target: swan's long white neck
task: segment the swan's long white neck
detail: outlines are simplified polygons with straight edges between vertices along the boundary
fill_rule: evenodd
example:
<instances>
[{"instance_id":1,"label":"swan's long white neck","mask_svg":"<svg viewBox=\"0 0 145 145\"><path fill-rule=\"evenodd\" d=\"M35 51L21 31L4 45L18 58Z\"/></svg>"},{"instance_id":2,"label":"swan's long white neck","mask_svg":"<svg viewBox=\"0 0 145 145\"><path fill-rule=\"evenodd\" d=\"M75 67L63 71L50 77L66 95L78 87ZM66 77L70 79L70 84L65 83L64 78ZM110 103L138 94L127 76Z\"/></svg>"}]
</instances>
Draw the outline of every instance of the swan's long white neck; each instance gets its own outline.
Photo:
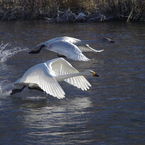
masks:
<instances>
[{"instance_id":1,"label":"swan's long white neck","mask_svg":"<svg viewBox=\"0 0 145 145\"><path fill-rule=\"evenodd\" d=\"M85 75L85 73L83 72L77 72L79 73L74 73L62 75L55 76L56 80L58 81L62 81L68 78L74 77L77 76Z\"/></svg>"}]
</instances>

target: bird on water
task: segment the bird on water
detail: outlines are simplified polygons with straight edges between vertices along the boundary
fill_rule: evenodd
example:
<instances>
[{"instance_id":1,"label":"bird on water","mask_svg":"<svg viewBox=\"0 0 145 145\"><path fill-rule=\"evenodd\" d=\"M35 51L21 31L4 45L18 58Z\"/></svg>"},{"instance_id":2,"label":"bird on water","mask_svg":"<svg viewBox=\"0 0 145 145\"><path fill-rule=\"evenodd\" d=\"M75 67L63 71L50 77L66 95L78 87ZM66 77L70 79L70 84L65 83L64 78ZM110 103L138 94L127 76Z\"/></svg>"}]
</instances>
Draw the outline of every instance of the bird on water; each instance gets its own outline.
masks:
<instances>
[{"instance_id":1,"label":"bird on water","mask_svg":"<svg viewBox=\"0 0 145 145\"><path fill-rule=\"evenodd\" d=\"M22 85L22 88L18 89L13 89L10 95L12 95L19 92L22 92L25 87L28 87L28 89L34 89L39 90L58 98L59 99L65 98L65 93L64 91L58 82L63 81L64 81L84 91L89 89L91 86L91 85L84 76L94 76L99 77L99 75L95 72L91 70L87 70L82 72L80 72L75 68L67 61L63 58L54 58L56 59L49 60L43 63L38 64L28 69L21 78L20 77L17 81L12 84L17 85Z\"/></svg>"},{"instance_id":2,"label":"bird on water","mask_svg":"<svg viewBox=\"0 0 145 145\"><path fill-rule=\"evenodd\" d=\"M59 56L66 57L66 58L78 61L89 61L89 57L88 59L82 52L101 52L104 50L97 50L90 47L88 43L95 43L99 41L105 42L113 42L112 40L108 38L104 38L97 40L83 40L71 37L65 36L61 37L59 37L51 39L36 46L37 50L34 50L36 49L30 51L29 54L33 54L40 53L40 52L44 47L47 50L52 51L59 54L57 55Z\"/></svg>"}]
</instances>

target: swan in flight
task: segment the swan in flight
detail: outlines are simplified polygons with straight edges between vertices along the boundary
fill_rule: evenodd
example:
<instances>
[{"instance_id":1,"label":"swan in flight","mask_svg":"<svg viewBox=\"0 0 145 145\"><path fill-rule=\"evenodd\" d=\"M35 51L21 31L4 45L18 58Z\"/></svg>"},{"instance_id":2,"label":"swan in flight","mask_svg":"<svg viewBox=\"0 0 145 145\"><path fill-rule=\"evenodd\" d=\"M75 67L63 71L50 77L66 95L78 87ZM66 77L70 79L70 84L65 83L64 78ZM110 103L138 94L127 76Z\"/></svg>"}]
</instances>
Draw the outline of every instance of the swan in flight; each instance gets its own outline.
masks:
<instances>
[{"instance_id":1,"label":"swan in flight","mask_svg":"<svg viewBox=\"0 0 145 145\"><path fill-rule=\"evenodd\" d=\"M87 43L94 43L101 40L102 41L108 40L108 42L112 41L112 40L108 38L104 38L99 40L81 40L76 38L65 36L61 37L59 37L51 39L45 42L40 44L36 47L37 49L38 50L33 50L28 53L30 54L34 54L38 53L44 48L51 51L55 52L59 54L58 56L63 56L73 60L80 61L86 61L90 60L81 52L101 52L104 50L96 50L90 47Z\"/></svg>"},{"instance_id":2,"label":"swan in flight","mask_svg":"<svg viewBox=\"0 0 145 145\"><path fill-rule=\"evenodd\" d=\"M12 95L18 92L20 92L26 87L28 87L30 89L35 89L46 92L46 93L58 98L59 99L61 99L65 97L65 93L61 86L60 86L58 82L60 81L64 81L84 91L85 90L89 89L91 86L91 85L86 79L84 76L95 76L99 77L99 75L95 73L95 72L91 70L87 70L83 72L80 72L72 66L69 62L62 58L54 58L56 59L49 60L43 63L38 64L32 67L26 71L22 77L12 84L19 84L23 85L23 87L19 89L13 89L10 95Z\"/></svg>"}]
</instances>

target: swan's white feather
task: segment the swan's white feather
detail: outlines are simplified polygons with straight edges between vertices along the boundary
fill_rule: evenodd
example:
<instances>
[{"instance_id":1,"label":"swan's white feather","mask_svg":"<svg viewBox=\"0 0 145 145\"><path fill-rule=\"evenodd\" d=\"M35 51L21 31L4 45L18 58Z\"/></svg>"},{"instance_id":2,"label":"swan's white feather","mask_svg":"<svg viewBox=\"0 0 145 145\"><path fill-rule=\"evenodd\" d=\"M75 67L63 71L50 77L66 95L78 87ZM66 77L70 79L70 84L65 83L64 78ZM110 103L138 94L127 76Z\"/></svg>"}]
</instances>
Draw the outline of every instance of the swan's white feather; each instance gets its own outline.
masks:
<instances>
[{"instance_id":1,"label":"swan's white feather","mask_svg":"<svg viewBox=\"0 0 145 145\"><path fill-rule=\"evenodd\" d=\"M59 84L58 81L65 81L70 84L80 89L85 90L90 89L88 88L92 86L91 85L82 74L69 63L69 62L62 58L56 58L36 65L27 70L22 77L15 82L13 83L16 84L24 84L29 86L30 87L39 87L48 94L49 94L60 99L64 98L65 97L65 93ZM62 77L62 75L64 79L61 80ZM68 75L72 75L72 77L71 77Z\"/></svg>"},{"instance_id":2,"label":"swan's white feather","mask_svg":"<svg viewBox=\"0 0 145 145\"><path fill-rule=\"evenodd\" d=\"M57 41L52 43L46 48L49 50L63 55L67 57L68 58L72 59L73 60L84 61L88 61L89 59L83 54L82 53L78 47L72 43L67 42L63 41Z\"/></svg>"},{"instance_id":3,"label":"swan's white feather","mask_svg":"<svg viewBox=\"0 0 145 145\"><path fill-rule=\"evenodd\" d=\"M101 52L105 50L101 49L103 50L98 50L94 49L87 44L83 45L80 45L78 46L81 51L84 52Z\"/></svg>"},{"instance_id":4,"label":"swan's white feather","mask_svg":"<svg viewBox=\"0 0 145 145\"><path fill-rule=\"evenodd\" d=\"M81 52L101 52L104 50L96 50L89 46L87 43L89 43L97 41L98 40L83 40L71 37L65 36L61 37L59 37L51 39L38 45L37 48L40 48L41 46L45 46L44 48L51 51L64 55L68 58L73 60L80 61L86 61L90 60Z\"/></svg>"},{"instance_id":5,"label":"swan's white feather","mask_svg":"<svg viewBox=\"0 0 145 145\"><path fill-rule=\"evenodd\" d=\"M57 81L52 75L53 72L48 68L48 66L47 68L45 63L41 63L41 64L36 65L27 70L25 74L20 79L15 82L15 84L17 83L28 84L28 86L33 87L33 85L36 86L40 87L42 90L51 95L60 99L65 97L65 93Z\"/></svg>"},{"instance_id":6,"label":"swan's white feather","mask_svg":"<svg viewBox=\"0 0 145 145\"><path fill-rule=\"evenodd\" d=\"M63 75L75 73L79 73L79 71L72 66L69 62L64 59L60 58L56 59L54 59L56 60L51 63L52 70L59 74L59 75ZM90 89L88 88L92 86L91 85L84 76L73 76L75 77L71 77L64 80L65 81L70 84L80 89L85 90Z\"/></svg>"},{"instance_id":7,"label":"swan's white feather","mask_svg":"<svg viewBox=\"0 0 145 145\"><path fill-rule=\"evenodd\" d=\"M66 36L61 36L63 37L59 37L53 38L43 43L45 45L49 45L51 43L58 41L63 41L75 44L79 43L82 41L80 39ZM83 42L83 44L84 44L84 43Z\"/></svg>"}]
</instances>

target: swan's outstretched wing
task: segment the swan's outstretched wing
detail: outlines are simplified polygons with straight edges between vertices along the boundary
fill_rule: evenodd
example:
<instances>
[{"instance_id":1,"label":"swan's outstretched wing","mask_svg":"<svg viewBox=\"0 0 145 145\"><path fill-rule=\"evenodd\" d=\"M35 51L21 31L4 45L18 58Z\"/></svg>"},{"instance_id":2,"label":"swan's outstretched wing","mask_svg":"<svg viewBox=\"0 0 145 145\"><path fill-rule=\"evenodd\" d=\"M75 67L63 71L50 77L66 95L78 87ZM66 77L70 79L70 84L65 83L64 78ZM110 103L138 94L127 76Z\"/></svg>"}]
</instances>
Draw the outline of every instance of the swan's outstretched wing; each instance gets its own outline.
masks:
<instances>
[{"instance_id":1,"label":"swan's outstretched wing","mask_svg":"<svg viewBox=\"0 0 145 145\"><path fill-rule=\"evenodd\" d=\"M74 73L78 73L79 71L72 66L69 62L62 58L55 58L57 59L53 59L52 63L50 63L51 66L53 71L60 75L70 74ZM65 81L70 84L80 89L85 90L90 89L88 88L92 86L91 85L86 79L84 76L76 76L74 77L68 78L63 81ZM46 63L47 65L47 62Z\"/></svg>"},{"instance_id":2,"label":"swan's outstretched wing","mask_svg":"<svg viewBox=\"0 0 145 145\"><path fill-rule=\"evenodd\" d=\"M91 84L86 80L84 76L75 76L77 77L72 77L64 80L66 81L66 82L84 91L89 89L91 86Z\"/></svg>"},{"instance_id":3,"label":"swan's outstretched wing","mask_svg":"<svg viewBox=\"0 0 145 145\"><path fill-rule=\"evenodd\" d=\"M88 61L89 59L83 54L82 53L78 47L72 43L63 41L57 41L52 43L46 48L49 50L63 55L70 59L78 61Z\"/></svg>"},{"instance_id":4,"label":"swan's outstretched wing","mask_svg":"<svg viewBox=\"0 0 145 145\"><path fill-rule=\"evenodd\" d=\"M101 52L105 50L101 49L103 50L96 50L91 47L87 44L86 45L82 45L78 46L81 51L84 52Z\"/></svg>"},{"instance_id":5,"label":"swan's outstretched wing","mask_svg":"<svg viewBox=\"0 0 145 145\"><path fill-rule=\"evenodd\" d=\"M52 73L50 69L44 64L46 63L42 63L37 65L36 65L27 70L25 74L21 77L23 78L18 79L14 84L20 83L24 84L28 84L29 86L33 87L33 85L37 85L45 92L53 96L59 98L57 99L61 99L65 97L65 93L59 84L56 80L56 79L52 77L51 73Z\"/></svg>"}]
</instances>

